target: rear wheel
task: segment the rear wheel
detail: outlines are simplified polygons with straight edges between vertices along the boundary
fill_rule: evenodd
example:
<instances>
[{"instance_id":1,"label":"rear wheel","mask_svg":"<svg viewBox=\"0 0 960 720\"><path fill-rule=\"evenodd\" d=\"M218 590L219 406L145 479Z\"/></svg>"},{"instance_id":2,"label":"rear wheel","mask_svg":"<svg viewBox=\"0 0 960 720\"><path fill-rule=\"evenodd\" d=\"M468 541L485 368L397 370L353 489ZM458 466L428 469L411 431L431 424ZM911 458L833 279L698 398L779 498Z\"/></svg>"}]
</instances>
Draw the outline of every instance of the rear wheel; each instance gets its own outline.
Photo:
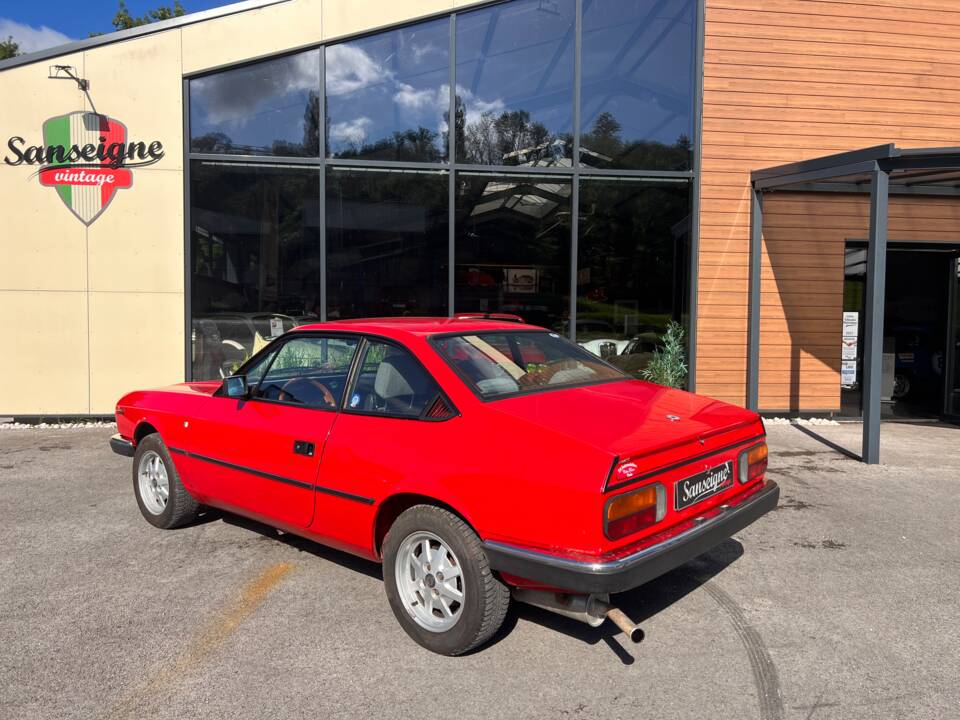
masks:
<instances>
[{"instance_id":1,"label":"rear wheel","mask_svg":"<svg viewBox=\"0 0 960 720\"><path fill-rule=\"evenodd\" d=\"M478 536L461 518L444 509L428 505L417 505L401 514L390 529L383 543L384 577L386 593L392 609L402 627L417 643L434 652L446 655L460 655L486 642L501 626L509 606L510 596L508 588L493 575Z\"/></svg>"},{"instance_id":2,"label":"rear wheel","mask_svg":"<svg viewBox=\"0 0 960 720\"><path fill-rule=\"evenodd\" d=\"M155 433L146 436L138 443L133 464L133 482L135 495L141 512L145 519L157 528L170 529L183 525L197 518L201 508L183 485L167 450L159 435Z\"/></svg>"}]
</instances>

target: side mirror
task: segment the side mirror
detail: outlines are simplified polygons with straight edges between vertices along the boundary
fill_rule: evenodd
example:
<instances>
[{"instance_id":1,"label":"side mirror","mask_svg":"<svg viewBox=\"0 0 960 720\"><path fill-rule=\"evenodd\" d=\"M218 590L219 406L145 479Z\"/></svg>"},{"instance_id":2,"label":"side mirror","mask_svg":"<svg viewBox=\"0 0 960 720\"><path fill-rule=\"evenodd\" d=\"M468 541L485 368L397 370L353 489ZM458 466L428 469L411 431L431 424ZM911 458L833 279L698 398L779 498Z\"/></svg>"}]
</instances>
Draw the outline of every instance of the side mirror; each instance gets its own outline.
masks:
<instances>
[{"instance_id":1,"label":"side mirror","mask_svg":"<svg viewBox=\"0 0 960 720\"><path fill-rule=\"evenodd\" d=\"M243 375L228 376L224 381L225 393L227 397L236 398L246 398L248 395L248 387L246 377Z\"/></svg>"},{"instance_id":2,"label":"side mirror","mask_svg":"<svg viewBox=\"0 0 960 720\"><path fill-rule=\"evenodd\" d=\"M599 343L600 357L605 360L617 356L617 347L614 342L607 341Z\"/></svg>"}]
</instances>

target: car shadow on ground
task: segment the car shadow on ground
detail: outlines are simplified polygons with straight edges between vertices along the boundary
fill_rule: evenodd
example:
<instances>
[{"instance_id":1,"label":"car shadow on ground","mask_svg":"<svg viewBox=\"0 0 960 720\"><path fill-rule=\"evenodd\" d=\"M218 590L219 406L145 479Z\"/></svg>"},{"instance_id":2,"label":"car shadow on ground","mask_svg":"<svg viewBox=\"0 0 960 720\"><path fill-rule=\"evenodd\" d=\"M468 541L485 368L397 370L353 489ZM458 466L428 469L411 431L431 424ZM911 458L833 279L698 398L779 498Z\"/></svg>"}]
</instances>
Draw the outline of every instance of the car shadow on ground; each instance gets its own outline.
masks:
<instances>
[{"instance_id":1,"label":"car shadow on ground","mask_svg":"<svg viewBox=\"0 0 960 720\"><path fill-rule=\"evenodd\" d=\"M611 596L611 603L625 612L636 624L640 625L699 588L742 556L744 551L743 546L732 537L694 560L631 591ZM602 641L607 644L624 665L635 663L635 657L627 648L639 650L644 644L632 645L615 626L609 621L596 628L575 620L532 606L515 602L503 626L490 643L498 642L510 633L519 619L534 622L592 645ZM617 635L626 643L626 647L618 641Z\"/></svg>"},{"instance_id":2,"label":"car shadow on ground","mask_svg":"<svg viewBox=\"0 0 960 720\"><path fill-rule=\"evenodd\" d=\"M280 531L271 526L243 517L224 512L219 514L219 519L228 524L258 533L263 536L280 542L299 551L309 553L320 559L333 563L350 570L364 574L370 577L382 580L381 564L373 562L293 534Z\"/></svg>"},{"instance_id":3,"label":"car shadow on ground","mask_svg":"<svg viewBox=\"0 0 960 720\"><path fill-rule=\"evenodd\" d=\"M702 586L729 566L743 555L743 546L731 537L708 552L632 591L611 596L611 603L625 612L635 623L640 625ZM608 621L596 628L572 619L529 605L514 601L506 619L500 629L487 644L468 653L472 654L499 642L508 636L521 618L592 645L602 642L606 643L624 665L635 663L635 657L616 638L622 632ZM342 567L382 581L382 565L329 547L296 535L279 531L273 527L247 518L220 511L209 511L193 524L201 524L217 520L258 534ZM628 647L641 648L643 644L633 645L626 641Z\"/></svg>"}]
</instances>

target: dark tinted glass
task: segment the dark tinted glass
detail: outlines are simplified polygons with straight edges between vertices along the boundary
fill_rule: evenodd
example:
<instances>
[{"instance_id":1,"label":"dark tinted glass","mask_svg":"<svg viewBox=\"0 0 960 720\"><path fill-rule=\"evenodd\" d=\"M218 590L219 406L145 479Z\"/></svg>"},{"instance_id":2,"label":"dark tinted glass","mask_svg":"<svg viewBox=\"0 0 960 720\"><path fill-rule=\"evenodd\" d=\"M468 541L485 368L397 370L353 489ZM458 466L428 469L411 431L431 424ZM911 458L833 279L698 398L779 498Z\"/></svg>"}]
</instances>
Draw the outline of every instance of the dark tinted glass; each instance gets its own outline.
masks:
<instances>
[{"instance_id":1,"label":"dark tinted glass","mask_svg":"<svg viewBox=\"0 0 960 720\"><path fill-rule=\"evenodd\" d=\"M363 412L406 417L418 417L438 398L439 390L434 381L418 361L408 352L391 344L371 341L367 346L359 372L347 407Z\"/></svg>"},{"instance_id":2,"label":"dark tinted glass","mask_svg":"<svg viewBox=\"0 0 960 720\"><path fill-rule=\"evenodd\" d=\"M528 322L562 331L569 314L571 185L568 179L528 175L504 176L473 173L458 173L456 192L456 229L455 312L506 312L519 314Z\"/></svg>"},{"instance_id":3,"label":"dark tinted glass","mask_svg":"<svg viewBox=\"0 0 960 720\"><path fill-rule=\"evenodd\" d=\"M575 0L517 0L457 16L456 94L457 98L457 160L473 163L501 165L569 165L572 149L573 85L573 61L575 26Z\"/></svg>"},{"instance_id":4,"label":"dark tinted glass","mask_svg":"<svg viewBox=\"0 0 960 720\"><path fill-rule=\"evenodd\" d=\"M696 4L695 0L592 0L584 2L582 54L581 123L581 163L589 167L676 170L689 169L692 163L693 71L695 58Z\"/></svg>"},{"instance_id":5,"label":"dark tinted glass","mask_svg":"<svg viewBox=\"0 0 960 720\"><path fill-rule=\"evenodd\" d=\"M190 80L191 152L214 153L283 156L319 156L319 49L253 64Z\"/></svg>"},{"instance_id":6,"label":"dark tinted glass","mask_svg":"<svg viewBox=\"0 0 960 720\"><path fill-rule=\"evenodd\" d=\"M474 390L486 399L530 392L625 379L619 371L603 363L600 359L567 341L555 333L535 332L487 333L437 337L432 341L447 361Z\"/></svg>"},{"instance_id":7,"label":"dark tinted glass","mask_svg":"<svg viewBox=\"0 0 960 720\"><path fill-rule=\"evenodd\" d=\"M443 315L447 314L448 236L448 173L424 171L381 171L328 168L326 209L328 264L328 317L332 319L364 316Z\"/></svg>"},{"instance_id":8,"label":"dark tinted glass","mask_svg":"<svg viewBox=\"0 0 960 720\"><path fill-rule=\"evenodd\" d=\"M230 374L247 357L260 349L271 337L278 336L319 311L320 273L319 227L319 171L294 167L259 167L246 164L231 165L194 161L191 167L191 295L193 318L193 367L195 379L210 379Z\"/></svg>"},{"instance_id":9,"label":"dark tinted glass","mask_svg":"<svg viewBox=\"0 0 960 720\"><path fill-rule=\"evenodd\" d=\"M446 158L447 120L449 113L449 19L444 18L328 47L326 51L327 152L330 157L388 160L437 161Z\"/></svg>"},{"instance_id":10,"label":"dark tinted glass","mask_svg":"<svg viewBox=\"0 0 960 720\"><path fill-rule=\"evenodd\" d=\"M634 375L645 367L670 319L681 320L686 306L689 270L690 188L686 183L654 184L642 181L584 179L580 191L580 227L578 241L577 309L577 341L588 349Z\"/></svg>"}]
</instances>

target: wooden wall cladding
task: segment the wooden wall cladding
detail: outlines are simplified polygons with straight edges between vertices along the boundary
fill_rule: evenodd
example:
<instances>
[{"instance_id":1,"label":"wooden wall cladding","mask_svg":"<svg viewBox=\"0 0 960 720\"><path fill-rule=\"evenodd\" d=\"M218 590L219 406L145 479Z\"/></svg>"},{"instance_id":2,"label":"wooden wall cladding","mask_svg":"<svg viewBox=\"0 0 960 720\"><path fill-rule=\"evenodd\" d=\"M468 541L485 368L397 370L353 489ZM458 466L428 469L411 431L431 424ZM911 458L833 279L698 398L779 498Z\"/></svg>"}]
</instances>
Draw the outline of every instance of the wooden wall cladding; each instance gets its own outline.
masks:
<instances>
[{"instance_id":1,"label":"wooden wall cladding","mask_svg":"<svg viewBox=\"0 0 960 720\"><path fill-rule=\"evenodd\" d=\"M751 170L889 142L902 147L960 146L960 3L955 0L872 0L860 3L847 0L706 0L697 347L697 392L740 404L745 402L749 220L749 175ZM762 280L760 406L765 409L838 410L844 241L866 238L868 201L863 197L829 194L777 193L766 196ZM944 198L890 198L890 240L960 241L960 204Z\"/></svg>"}]
</instances>

